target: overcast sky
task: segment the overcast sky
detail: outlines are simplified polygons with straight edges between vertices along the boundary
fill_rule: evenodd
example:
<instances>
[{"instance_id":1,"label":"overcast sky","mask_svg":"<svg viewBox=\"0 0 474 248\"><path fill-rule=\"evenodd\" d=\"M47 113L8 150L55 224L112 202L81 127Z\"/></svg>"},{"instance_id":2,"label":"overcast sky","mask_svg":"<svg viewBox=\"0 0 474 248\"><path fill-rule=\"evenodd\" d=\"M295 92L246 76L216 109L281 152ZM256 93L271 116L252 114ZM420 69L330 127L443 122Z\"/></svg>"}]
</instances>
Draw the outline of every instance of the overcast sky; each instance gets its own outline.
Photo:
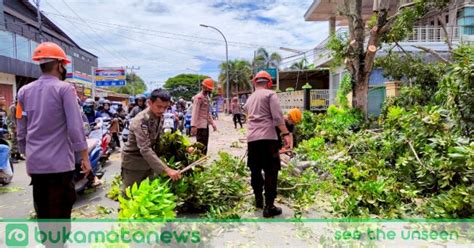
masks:
<instances>
[{"instance_id":1,"label":"overcast sky","mask_svg":"<svg viewBox=\"0 0 474 248\"><path fill-rule=\"evenodd\" d=\"M163 83L167 78L182 73L193 73L197 72L211 76L216 79L219 71L218 64L225 60L225 47L222 37L217 31L199 26L200 23L217 27L223 32L229 42L229 59L239 58L251 60L255 49L261 46L270 51L278 51L283 57L295 54L279 50L279 47L286 47L305 51L315 46L328 35L328 23L305 22L303 17L313 0L213 0L63 0L41 0L41 10L81 46L99 57L99 66L137 66L141 68L137 73L147 82Z\"/></svg>"}]
</instances>

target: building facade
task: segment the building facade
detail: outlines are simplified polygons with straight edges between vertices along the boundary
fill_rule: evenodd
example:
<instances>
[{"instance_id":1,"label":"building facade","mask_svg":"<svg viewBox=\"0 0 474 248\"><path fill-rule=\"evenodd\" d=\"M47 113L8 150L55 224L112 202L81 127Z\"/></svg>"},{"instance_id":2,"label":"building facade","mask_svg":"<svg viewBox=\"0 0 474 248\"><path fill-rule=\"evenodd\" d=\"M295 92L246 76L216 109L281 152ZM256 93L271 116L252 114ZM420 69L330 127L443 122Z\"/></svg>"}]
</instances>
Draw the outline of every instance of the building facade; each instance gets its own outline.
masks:
<instances>
[{"instance_id":1,"label":"building facade","mask_svg":"<svg viewBox=\"0 0 474 248\"><path fill-rule=\"evenodd\" d=\"M91 67L98 67L98 57L95 55L83 49L63 31L44 15L41 16L42 22L42 35L40 35L37 18L37 9L27 0L0 0L0 95L4 96L9 104L13 101L19 88L37 79L40 75L40 70L37 64L31 61L31 57L34 50L41 40L53 42L61 46L65 51L67 55L72 62L68 67L68 72L71 72L71 81L74 73L91 75Z\"/></svg>"}]
</instances>

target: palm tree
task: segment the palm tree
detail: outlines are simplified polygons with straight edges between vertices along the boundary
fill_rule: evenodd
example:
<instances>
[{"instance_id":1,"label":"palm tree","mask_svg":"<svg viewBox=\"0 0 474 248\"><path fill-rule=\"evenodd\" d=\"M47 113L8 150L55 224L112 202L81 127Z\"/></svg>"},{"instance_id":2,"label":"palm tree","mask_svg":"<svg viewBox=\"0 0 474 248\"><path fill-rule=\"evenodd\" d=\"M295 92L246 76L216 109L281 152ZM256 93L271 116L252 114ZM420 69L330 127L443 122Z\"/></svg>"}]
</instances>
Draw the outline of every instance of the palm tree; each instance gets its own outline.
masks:
<instances>
[{"instance_id":1,"label":"palm tree","mask_svg":"<svg viewBox=\"0 0 474 248\"><path fill-rule=\"evenodd\" d=\"M248 61L244 60L239 60L238 59L229 61L229 80L231 88L231 93L236 93L240 90L247 90L251 89L251 85L252 71L251 65ZM220 66L221 71L219 77L219 81L223 82L223 88L226 89L226 62L223 62Z\"/></svg>"},{"instance_id":2,"label":"palm tree","mask_svg":"<svg viewBox=\"0 0 474 248\"><path fill-rule=\"evenodd\" d=\"M281 55L275 52L271 53L267 52L264 48L259 48L256 52L256 56L254 62L254 64L257 69L260 68L278 68L282 59Z\"/></svg>"},{"instance_id":3,"label":"palm tree","mask_svg":"<svg viewBox=\"0 0 474 248\"><path fill-rule=\"evenodd\" d=\"M290 66L290 69L295 70L303 70L308 69L307 61L306 58L303 58L303 59L297 62L296 62Z\"/></svg>"}]
</instances>

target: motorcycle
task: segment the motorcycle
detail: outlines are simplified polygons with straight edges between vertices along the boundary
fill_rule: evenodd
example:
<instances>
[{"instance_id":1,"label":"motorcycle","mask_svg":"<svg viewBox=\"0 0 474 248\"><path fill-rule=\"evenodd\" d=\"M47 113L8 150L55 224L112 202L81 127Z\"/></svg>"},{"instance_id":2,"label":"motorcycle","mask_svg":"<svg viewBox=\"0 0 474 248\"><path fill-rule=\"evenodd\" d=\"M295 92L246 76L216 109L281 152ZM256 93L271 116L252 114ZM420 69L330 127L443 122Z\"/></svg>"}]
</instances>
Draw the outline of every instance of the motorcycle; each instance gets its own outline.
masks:
<instances>
[{"instance_id":1,"label":"motorcycle","mask_svg":"<svg viewBox=\"0 0 474 248\"><path fill-rule=\"evenodd\" d=\"M242 124L244 124L248 121L247 120L248 117L244 108L244 104L242 103L241 103L241 120Z\"/></svg>"},{"instance_id":2,"label":"motorcycle","mask_svg":"<svg viewBox=\"0 0 474 248\"><path fill-rule=\"evenodd\" d=\"M12 180L14 173L13 163L12 162L10 158L10 144L4 139L2 134L0 138L0 184L5 185L9 184ZM0 133L3 134L4 130L0 127Z\"/></svg>"},{"instance_id":3,"label":"motorcycle","mask_svg":"<svg viewBox=\"0 0 474 248\"><path fill-rule=\"evenodd\" d=\"M164 115L164 119L163 128L165 133L168 132L173 132L174 130L175 115L172 113L165 113Z\"/></svg>"},{"instance_id":4,"label":"motorcycle","mask_svg":"<svg viewBox=\"0 0 474 248\"><path fill-rule=\"evenodd\" d=\"M116 147L115 142L112 142L112 135L109 130L110 128L110 118L97 118L92 128L93 129L89 135L89 138L94 139L100 140L100 146L102 150L101 157L101 162L104 163L106 162L115 148Z\"/></svg>"},{"instance_id":5,"label":"motorcycle","mask_svg":"<svg viewBox=\"0 0 474 248\"><path fill-rule=\"evenodd\" d=\"M79 194L81 194L88 188L92 187L94 180L94 176L97 176L99 179L103 177L105 171L101 162L102 149L100 140L96 139L87 139L88 151L89 157L89 161L91 165L91 171L89 175L85 177L85 174L81 173L81 159L80 154L76 154L76 168L74 176L75 191Z\"/></svg>"},{"instance_id":6,"label":"motorcycle","mask_svg":"<svg viewBox=\"0 0 474 248\"><path fill-rule=\"evenodd\" d=\"M127 116L125 120L123 121L124 125L122 131L121 136L124 143L128 141L129 132L130 118Z\"/></svg>"}]
</instances>

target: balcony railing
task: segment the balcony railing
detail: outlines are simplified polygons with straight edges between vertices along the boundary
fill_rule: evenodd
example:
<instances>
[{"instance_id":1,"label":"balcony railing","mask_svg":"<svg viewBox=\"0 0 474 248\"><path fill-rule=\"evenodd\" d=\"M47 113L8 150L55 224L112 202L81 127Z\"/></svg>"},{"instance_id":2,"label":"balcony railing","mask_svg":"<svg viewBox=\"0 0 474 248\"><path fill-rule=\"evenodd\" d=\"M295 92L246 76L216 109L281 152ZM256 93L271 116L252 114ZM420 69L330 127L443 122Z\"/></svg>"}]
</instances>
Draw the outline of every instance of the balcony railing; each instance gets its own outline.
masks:
<instances>
[{"instance_id":1,"label":"balcony railing","mask_svg":"<svg viewBox=\"0 0 474 248\"><path fill-rule=\"evenodd\" d=\"M408 38L405 42L446 42L446 35L441 27L423 26L418 26L413 28L413 32ZM446 28L447 36L451 42L458 41L460 40L460 28L456 26L450 26Z\"/></svg>"},{"instance_id":2,"label":"balcony railing","mask_svg":"<svg viewBox=\"0 0 474 248\"><path fill-rule=\"evenodd\" d=\"M402 43L418 43L441 42L446 42L446 35L441 27L425 26L415 26L413 30L412 34L407 37ZM331 37L327 37L327 38L320 42L314 49L314 63L316 66L324 64L331 60L331 52L326 47ZM457 42L461 41L462 37L460 27L456 26L446 26L447 36L451 42ZM344 33L348 33L348 27L340 27L335 34L342 37Z\"/></svg>"}]
</instances>

